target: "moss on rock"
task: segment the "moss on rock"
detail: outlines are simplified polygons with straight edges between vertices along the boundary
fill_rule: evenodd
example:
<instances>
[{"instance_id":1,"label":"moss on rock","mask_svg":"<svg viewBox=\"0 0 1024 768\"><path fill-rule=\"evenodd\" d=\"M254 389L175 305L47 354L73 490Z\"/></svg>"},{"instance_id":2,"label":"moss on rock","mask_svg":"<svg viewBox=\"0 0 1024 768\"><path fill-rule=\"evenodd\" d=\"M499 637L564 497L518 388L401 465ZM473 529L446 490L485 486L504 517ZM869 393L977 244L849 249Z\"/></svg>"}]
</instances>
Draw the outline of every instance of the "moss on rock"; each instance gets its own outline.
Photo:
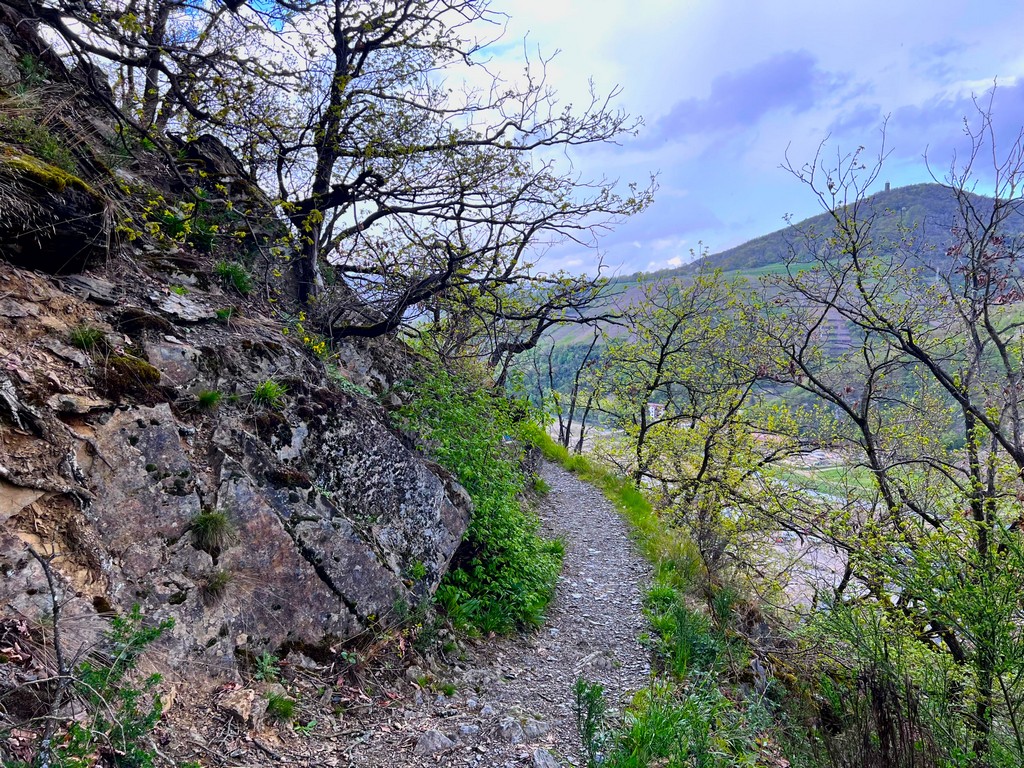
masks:
<instances>
[{"instance_id":1,"label":"moss on rock","mask_svg":"<svg viewBox=\"0 0 1024 768\"><path fill-rule=\"evenodd\" d=\"M77 176L57 166L50 164L30 155L23 154L10 156L0 156L0 163L15 171L23 178L54 192L63 192L69 187L85 193L99 199L101 198L87 183Z\"/></svg>"}]
</instances>

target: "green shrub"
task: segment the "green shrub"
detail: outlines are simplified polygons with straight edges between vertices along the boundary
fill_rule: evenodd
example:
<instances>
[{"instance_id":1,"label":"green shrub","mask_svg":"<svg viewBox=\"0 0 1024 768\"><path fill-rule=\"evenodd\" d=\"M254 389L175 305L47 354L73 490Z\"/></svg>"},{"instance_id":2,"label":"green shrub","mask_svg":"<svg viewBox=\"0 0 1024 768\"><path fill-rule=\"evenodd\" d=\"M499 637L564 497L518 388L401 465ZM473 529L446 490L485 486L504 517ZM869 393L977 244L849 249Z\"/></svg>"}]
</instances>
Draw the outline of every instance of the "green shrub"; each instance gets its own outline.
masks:
<instances>
[{"instance_id":1,"label":"green shrub","mask_svg":"<svg viewBox=\"0 0 1024 768\"><path fill-rule=\"evenodd\" d=\"M273 720L285 722L290 721L294 717L296 706L295 700L285 695L273 692L267 694L267 708L266 712L267 716Z\"/></svg>"},{"instance_id":2,"label":"green shrub","mask_svg":"<svg viewBox=\"0 0 1024 768\"><path fill-rule=\"evenodd\" d=\"M217 552L227 546L232 540L234 536L234 527L227 513L221 510L213 510L207 509L196 515L189 524L193 543L196 548L211 553Z\"/></svg>"},{"instance_id":3,"label":"green shrub","mask_svg":"<svg viewBox=\"0 0 1024 768\"><path fill-rule=\"evenodd\" d=\"M537 626L550 599L561 567L562 544L539 538L537 517L519 503L528 481L521 468L522 443L512 439L519 435L529 408L522 403L513 402L491 391L466 386L444 372L431 377L416 388L413 401L400 412L408 428L420 434L439 462L454 474L473 499L474 510L465 539L437 593L437 600L458 626L481 632L508 632L520 626Z\"/></svg>"},{"instance_id":4,"label":"green shrub","mask_svg":"<svg viewBox=\"0 0 1024 768\"><path fill-rule=\"evenodd\" d=\"M579 677L574 686L575 701L574 710L578 732L587 758L588 767L596 766L600 762L605 732L606 707L603 686L596 683L590 683Z\"/></svg>"},{"instance_id":5,"label":"green shrub","mask_svg":"<svg viewBox=\"0 0 1024 768\"><path fill-rule=\"evenodd\" d=\"M226 308L218 308L215 312L217 319L222 322L228 323L237 312L236 308L230 307Z\"/></svg>"},{"instance_id":6,"label":"green shrub","mask_svg":"<svg viewBox=\"0 0 1024 768\"><path fill-rule=\"evenodd\" d=\"M114 617L101 645L87 661L78 665L72 674L72 685L80 705L75 719L57 721L55 734L41 746L37 764L44 765L83 767L99 764L99 755L106 755L113 765L137 768L153 767L157 754L145 741L157 723L162 711L161 701L154 691L162 677L156 673L138 681L134 679L138 661L144 649L174 625L171 619L154 626L146 626L139 607L135 606L128 614Z\"/></svg>"},{"instance_id":7,"label":"green shrub","mask_svg":"<svg viewBox=\"0 0 1024 768\"><path fill-rule=\"evenodd\" d=\"M260 383L254 390L252 396L252 402L257 405L277 409L281 409L284 404L284 398L287 393L287 387L273 379L269 379Z\"/></svg>"},{"instance_id":8,"label":"green shrub","mask_svg":"<svg viewBox=\"0 0 1024 768\"><path fill-rule=\"evenodd\" d=\"M26 53L19 58L17 65L22 79L19 85L19 92L24 93L25 91L40 87L46 84L47 79L51 76L49 70L41 60L30 53Z\"/></svg>"},{"instance_id":9,"label":"green shrub","mask_svg":"<svg viewBox=\"0 0 1024 768\"><path fill-rule=\"evenodd\" d=\"M252 280L247 270L241 264L231 261L221 260L216 263L214 271L224 285L232 288L242 295L246 295L250 293L252 289Z\"/></svg>"},{"instance_id":10,"label":"green shrub","mask_svg":"<svg viewBox=\"0 0 1024 768\"><path fill-rule=\"evenodd\" d=\"M258 681L269 682L277 682L279 675L278 660L276 656L268 652L264 652L255 659L254 679Z\"/></svg>"},{"instance_id":11,"label":"green shrub","mask_svg":"<svg viewBox=\"0 0 1024 768\"><path fill-rule=\"evenodd\" d=\"M216 408L223 399L223 393L218 390L203 390L197 397L197 403L199 407L207 410Z\"/></svg>"}]
</instances>

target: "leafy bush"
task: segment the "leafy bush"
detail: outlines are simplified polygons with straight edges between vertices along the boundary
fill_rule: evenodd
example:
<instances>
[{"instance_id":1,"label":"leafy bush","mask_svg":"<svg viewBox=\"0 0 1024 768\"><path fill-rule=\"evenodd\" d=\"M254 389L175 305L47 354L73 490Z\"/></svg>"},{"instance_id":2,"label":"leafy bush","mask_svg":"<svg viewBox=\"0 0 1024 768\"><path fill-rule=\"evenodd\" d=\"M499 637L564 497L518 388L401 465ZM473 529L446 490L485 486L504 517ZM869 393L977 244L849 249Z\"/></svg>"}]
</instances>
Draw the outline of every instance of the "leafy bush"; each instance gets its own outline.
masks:
<instances>
[{"instance_id":1,"label":"leafy bush","mask_svg":"<svg viewBox=\"0 0 1024 768\"><path fill-rule=\"evenodd\" d=\"M154 626L146 626L139 609L136 605L129 614L114 617L102 645L73 671L71 684L81 712L75 719L59 720L54 735L40 746L37 765L81 767L96 765L114 765L126 768L149 768L155 764L156 752L144 742L158 721L162 711L161 700L153 693L162 676L153 674L138 682L133 679L138 661L144 649L174 625L171 619Z\"/></svg>"},{"instance_id":2,"label":"leafy bush","mask_svg":"<svg viewBox=\"0 0 1024 768\"><path fill-rule=\"evenodd\" d=\"M21 81L18 87L19 91L23 93L26 91L43 86L51 75L48 69L36 56L26 52L18 61L17 65L21 75Z\"/></svg>"},{"instance_id":3,"label":"leafy bush","mask_svg":"<svg viewBox=\"0 0 1024 768\"><path fill-rule=\"evenodd\" d=\"M528 482L521 467L522 443L517 441L530 410L522 403L510 401L496 393L466 385L446 373L436 374L418 386L413 401L400 412L409 430L419 433L438 461L454 473L473 499L474 511L466 537L437 593L437 600L458 626L482 632L508 632L518 627L540 624L561 567L562 543L543 540L537 535L538 520L520 505L520 496Z\"/></svg>"},{"instance_id":4,"label":"leafy bush","mask_svg":"<svg viewBox=\"0 0 1024 768\"><path fill-rule=\"evenodd\" d=\"M214 272L221 280L224 285L232 288L242 295L246 295L252 291L252 280L247 270L240 264L236 262L222 260L217 262L214 268Z\"/></svg>"}]
</instances>

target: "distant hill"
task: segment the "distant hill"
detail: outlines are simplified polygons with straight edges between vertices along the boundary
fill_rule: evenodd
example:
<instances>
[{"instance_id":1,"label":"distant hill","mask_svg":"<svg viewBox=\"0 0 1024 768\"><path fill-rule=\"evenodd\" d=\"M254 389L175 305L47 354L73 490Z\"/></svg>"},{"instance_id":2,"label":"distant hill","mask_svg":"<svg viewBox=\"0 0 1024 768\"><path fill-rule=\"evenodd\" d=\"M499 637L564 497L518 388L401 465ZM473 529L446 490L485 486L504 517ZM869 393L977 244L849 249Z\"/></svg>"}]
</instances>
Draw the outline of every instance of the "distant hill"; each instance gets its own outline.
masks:
<instances>
[{"instance_id":1,"label":"distant hill","mask_svg":"<svg viewBox=\"0 0 1024 768\"><path fill-rule=\"evenodd\" d=\"M806 251L800 233L816 232L824 235L832 229L831 217L825 212L785 228L677 268L647 273L637 273L613 278L605 305L624 307L640 296L638 279L653 280L685 278L696 273L702 264L709 268L740 274L753 281L761 275L782 272L785 259L795 251L798 256ZM957 215L957 204L953 193L943 185L931 183L894 188L868 197L862 203L861 216L875 215L873 230L877 242L898 242L903 226L912 231L916 247L936 260L942 259L952 241L951 226ZM551 335L557 346L588 345L591 332L587 327L567 325L555 329ZM1007 222L1004 235L1024 237L1024 214L1018 214ZM980 210L991 204L991 199L975 195L975 202ZM627 331L623 328L605 327L613 336Z\"/></svg>"},{"instance_id":2,"label":"distant hill","mask_svg":"<svg viewBox=\"0 0 1024 768\"><path fill-rule=\"evenodd\" d=\"M901 227L909 227L913 232L916 246L941 258L952 241L950 229L957 215L957 204L952 192L942 185L932 183L900 187L877 193L863 200L862 215L875 215L874 234L879 241L897 241ZM678 268L650 273L653 278L691 275L702 265L727 271L767 272L772 265L780 265L794 250L799 255L803 249L800 232L827 233L831 228L831 217L826 212L793 225L754 239L722 252L714 254ZM1009 221L1005 235L1024 235L1024 215L1017 215ZM976 203L981 207L985 206L987 198L976 196ZM635 282L636 274L621 278L622 282Z\"/></svg>"},{"instance_id":3,"label":"distant hill","mask_svg":"<svg viewBox=\"0 0 1024 768\"><path fill-rule=\"evenodd\" d=\"M624 307L641 296L640 280L649 281L685 279L697 272L701 265L755 281L762 275L783 272L785 260L794 252L800 258L807 253L800 233L828 234L833 226L829 214L823 213L795 224L678 268L648 273L639 273L613 278L606 298L598 307ZM951 227L957 216L958 209L954 194L947 188L938 184L917 184L880 192L865 199L860 212L861 217L874 216L873 232L876 242L898 242L903 227L912 231L915 246L932 261L944 260L948 246L952 243ZM549 342L557 348L556 378L567 376L561 364L583 354L590 342L592 330L586 326L564 325L552 330ZM1004 229L1005 236L1024 237L1024 213L1010 218ZM628 328L601 323L604 329L611 337L630 332ZM991 199L975 195L975 203L980 211L991 205ZM529 387L533 387L532 372L526 371Z\"/></svg>"}]
</instances>

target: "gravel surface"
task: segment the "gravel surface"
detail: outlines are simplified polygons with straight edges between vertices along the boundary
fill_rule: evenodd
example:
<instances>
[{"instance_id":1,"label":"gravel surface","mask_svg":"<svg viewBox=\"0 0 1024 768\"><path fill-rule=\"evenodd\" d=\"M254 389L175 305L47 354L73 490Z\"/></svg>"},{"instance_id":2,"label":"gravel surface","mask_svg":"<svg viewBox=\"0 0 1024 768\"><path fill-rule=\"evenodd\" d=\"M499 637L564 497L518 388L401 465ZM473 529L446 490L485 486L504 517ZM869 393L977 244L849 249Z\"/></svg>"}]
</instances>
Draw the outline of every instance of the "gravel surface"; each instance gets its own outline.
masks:
<instances>
[{"instance_id":1,"label":"gravel surface","mask_svg":"<svg viewBox=\"0 0 1024 768\"><path fill-rule=\"evenodd\" d=\"M456 643L445 658L402 652L360 685L296 652L283 662L281 683L244 678L205 692L202 687L182 684L162 691L166 713L159 741L174 753L167 760L176 764L191 760L225 768L268 766L347 768L380 768L432 766L563 768L582 765L573 709L574 685L578 677L604 685L610 715L649 682L650 654L637 640L648 628L640 605L651 568L634 550L623 520L601 493L555 465L545 464L541 474L552 489L538 505L545 536L563 538L566 548L564 567L545 625L531 634ZM266 715L267 698L272 692L295 698L298 709L293 718L282 723ZM410 656L419 663L406 669Z\"/></svg>"},{"instance_id":2,"label":"gravel surface","mask_svg":"<svg viewBox=\"0 0 1024 768\"><path fill-rule=\"evenodd\" d=\"M532 635L481 641L470 647L453 668L410 669L406 677L413 682L425 673L456 686L451 697L410 686L409 700L391 710L388 722L364 723L365 730L341 751L345 757L330 764L360 766L531 766L540 767L580 765L580 747L573 711L573 687L578 677L605 685L610 708L621 707L635 691L647 685L650 672L650 653L637 642L647 627L641 608L643 589L650 576L650 567L635 551L620 515L600 492L555 465L545 463L541 475L552 488L539 507L545 535L562 537L566 545L565 565L546 624Z\"/></svg>"}]
</instances>

